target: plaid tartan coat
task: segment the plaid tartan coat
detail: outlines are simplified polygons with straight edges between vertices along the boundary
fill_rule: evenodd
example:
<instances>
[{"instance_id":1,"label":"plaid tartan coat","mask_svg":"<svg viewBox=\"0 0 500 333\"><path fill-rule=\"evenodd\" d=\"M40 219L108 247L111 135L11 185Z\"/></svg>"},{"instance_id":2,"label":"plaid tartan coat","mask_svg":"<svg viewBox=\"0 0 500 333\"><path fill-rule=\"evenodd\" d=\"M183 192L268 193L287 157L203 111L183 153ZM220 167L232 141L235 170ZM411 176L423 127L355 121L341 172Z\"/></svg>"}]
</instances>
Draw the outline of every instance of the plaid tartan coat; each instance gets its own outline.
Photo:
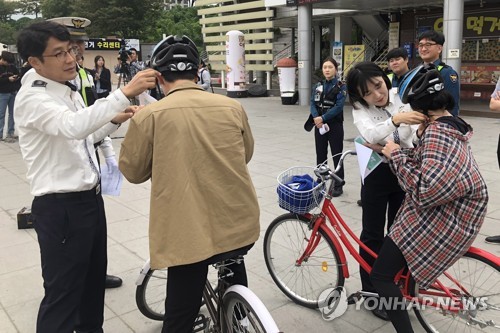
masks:
<instances>
[{"instance_id":1,"label":"plaid tartan coat","mask_svg":"<svg viewBox=\"0 0 500 333\"><path fill-rule=\"evenodd\" d=\"M487 188L472 154L468 141L472 135L472 129L468 124L469 130L465 135L451 126L441 122L432 122L425 130L417 147L412 149L397 149L392 152L390 164L392 170L397 176L400 185L406 193L405 199L397 215L389 235L402 252L413 276L421 288L427 289L435 280L440 275L466 252L474 240L485 218L488 197Z\"/></svg>"}]
</instances>

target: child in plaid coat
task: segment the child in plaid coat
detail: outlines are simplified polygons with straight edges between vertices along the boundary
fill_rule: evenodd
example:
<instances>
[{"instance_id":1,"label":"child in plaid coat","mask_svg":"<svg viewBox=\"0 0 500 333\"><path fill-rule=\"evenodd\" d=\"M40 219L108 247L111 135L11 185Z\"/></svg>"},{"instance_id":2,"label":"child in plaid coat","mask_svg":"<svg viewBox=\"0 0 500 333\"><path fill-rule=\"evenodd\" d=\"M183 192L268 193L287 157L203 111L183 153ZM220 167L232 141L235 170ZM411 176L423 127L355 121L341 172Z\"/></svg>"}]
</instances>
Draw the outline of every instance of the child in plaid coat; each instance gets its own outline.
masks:
<instances>
[{"instance_id":1,"label":"child in plaid coat","mask_svg":"<svg viewBox=\"0 0 500 333\"><path fill-rule=\"evenodd\" d=\"M428 116L428 122L419 126L417 133L420 140L416 148L406 149L392 142L387 143L382 152L390 161L390 165L406 195L405 199L375 263L370 277L381 298L394 298L402 300L400 288L394 284L394 276L406 265L421 288L427 289L437 278L466 252L474 241L485 218L488 196L486 185L481 175L468 143L473 133L470 125L460 118L452 116L449 112L453 107L453 97L447 92L443 90L444 86L438 70L432 70L418 76L412 85L403 94L403 102L406 98L413 109L421 112ZM413 332L407 311L403 309L386 309L390 319L398 332Z\"/></svg>"}]
</instances>

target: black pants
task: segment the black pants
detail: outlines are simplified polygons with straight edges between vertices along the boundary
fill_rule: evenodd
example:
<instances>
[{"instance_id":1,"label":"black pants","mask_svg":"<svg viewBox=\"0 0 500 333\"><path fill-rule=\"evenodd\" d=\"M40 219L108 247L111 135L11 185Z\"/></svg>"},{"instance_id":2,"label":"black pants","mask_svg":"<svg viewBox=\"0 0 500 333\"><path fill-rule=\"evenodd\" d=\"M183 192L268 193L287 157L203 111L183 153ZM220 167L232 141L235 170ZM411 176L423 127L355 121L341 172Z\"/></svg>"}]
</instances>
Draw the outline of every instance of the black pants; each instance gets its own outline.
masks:
<instances>
[{"instance_id":1,"label":"black pants","mask_svg":"<svg viewBox=\"0 0 500 333\"><path fill-rule=\"evenodd\" d=\"M219 261L217 258L215 261L209 259L197 263L179 266L169 267L167 273L167 295L165 307L165 318L161 333L192 333L194 322L199 311L201 304L204 285L207 278L208 266L212 263ZM224 280L231 285L238 284L248 286L246 271L243 260L240 264L232 264L227 267L235 274L231 277Z\"/></svg>"},{"instance_id":2,"label":"black pants","mask_svg":"<svg viewBox=\"0 0 500 333\"><path fill-rule=\"evenodd\" d=\"M319 132L319 128L315 127L315 141L317 161L316 160L317 165L321 164L327 160L328 156L328 143L330 146L332 156L339 153L342 153L343 149L344 130L343 126L343 122L327 122L330 130L322 136ZM344 179L344 169L343 166L337 174L340 178ZM334 163L334 167L336 167L340 159L340 155L333 158Z\"/></svg>"},{"instance_id":3,"label":"black pants","mask_svg":"<svg viewBox=\"0 0 500 333\"><path fill-rule=\"evenodd\" d=\"M104 304L104 295L107 260L106 222L103 201L101 195L96 194L95 190L65 194L51 194L35 198L32 205L32 213L34 217L34 226L37 233L41 256L42 272L44 283L45 294L40 306L37 321L37 333L43 333L102 332Z\"/></svg>"},{"instance_id":4,"label":"black pants","mask_svg":"<svg viewBox=\"0 0 500 333\"><path fill-rule=\"evenodd\" d=\"M403 201L405 194L399 185L395 176L387 163L381 163L365 180L364 184L361 189L362 211L362 231L360 236L360 240L377 254L382 246L386 231L385 228L387 220L387 230L389 230ZM375 290L370 281L368 273L360 267L360 273L363 291L375 292ZM360 256L372 266L375 260L365 251L360 248Z\"/></svg>"},{"instance_id":5,"label":"black pants","mask_svg":"<svg viewBox=\"0 0 500 333\"><path fill-rule=\"evenodd\" d=\"M377 259L370 274L370 278L380 297L384 302L380 303L385 305L394 304L398 305L384 308L397 332L405 333L409 333L413 332L409 317L408 312L402 305L404 299L400 289L394 282L394 278L401 269L407 266L404 256L391 238L386 237Z\"/></svg>"}]
</instances>

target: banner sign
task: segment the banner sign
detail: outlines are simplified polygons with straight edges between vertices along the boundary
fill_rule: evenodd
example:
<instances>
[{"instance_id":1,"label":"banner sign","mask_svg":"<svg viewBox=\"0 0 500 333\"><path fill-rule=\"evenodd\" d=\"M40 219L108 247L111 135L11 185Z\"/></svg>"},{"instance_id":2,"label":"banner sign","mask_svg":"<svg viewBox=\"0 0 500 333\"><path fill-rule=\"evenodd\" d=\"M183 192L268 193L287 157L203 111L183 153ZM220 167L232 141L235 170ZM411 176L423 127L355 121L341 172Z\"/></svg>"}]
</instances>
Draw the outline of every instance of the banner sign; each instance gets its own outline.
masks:
<instances>
[{"instance_id":1,"label":"banner sign","mask_svg":"<svg viewBox=\"0 0 500 333\"><path fill-rule=\"evenodd\" d=\"M500 38L500 10L493 10L493 9L486 12L472 12L464 13L463 22L463 38ZM420 32L433 29L432 30L443 32L443 18L438 16L426 16L424 17L417 17L417 31Z\"/></svg>"},{"instance_id":2,"label":"banner sign","mask_svg":"<svg viewBox=\"0 0 500 333\"><path fill-rule=\"evenodd\" d=\"M118 51L124 44L127 49L134 48L140 52L140 44L138 39L116 39L100 38L95 39L90 39L85 42L85 50L114 50Z\"/></svg>"},{"instance_id":3,"label":"banner sign","mask_svg":"<svg viewBox=\"0 0 500 333\"><path fill-rule=\"evenodd\" d=\"M363 45L345 45L344 50L344 77L348 72L356 63L364 61L364 56L365 46Z\"/></svg>"}]
</instances>

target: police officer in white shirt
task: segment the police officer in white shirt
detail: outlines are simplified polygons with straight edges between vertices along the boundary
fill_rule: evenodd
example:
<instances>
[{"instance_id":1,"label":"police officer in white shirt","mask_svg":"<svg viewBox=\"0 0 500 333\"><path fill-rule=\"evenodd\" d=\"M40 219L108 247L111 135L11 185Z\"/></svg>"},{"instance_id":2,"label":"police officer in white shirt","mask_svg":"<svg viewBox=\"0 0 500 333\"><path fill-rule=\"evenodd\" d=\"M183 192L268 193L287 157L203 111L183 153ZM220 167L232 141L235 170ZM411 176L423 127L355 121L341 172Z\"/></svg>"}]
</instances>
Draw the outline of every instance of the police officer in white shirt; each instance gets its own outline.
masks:
<instances>
[{"instance_id":1,"label":"police officer in white shirt","mask_svg":"<svg viewBox=\"0 0 500 333\"><path fill-rule=\"evenodd\" d=\"M47 20L64 25L69 30L72 45L78 53L78 56L82 58L85 51L85 43L89 38L85 30L92 22L86 18L78 17L60 17ZM81 65L77 63L76 68L77 74L76 79L69 81L75 85L78 91L82 96L86 107L94 104L98 97L93 78L91 73ZM110 136L106 136L104 139L94 145L98 164L100 162L97 150L98 146L101 151L109 168L117 167L116 156ZM114 288L122 286L122 279L113 275L106 275L106 288Z\"/></svg>"},{"instance_id":2,"label":"police officer in white shirt","mask_svg":"<svg viewBox=\"0 0 500 333\"><path fill-rule=\"evenodd\" d=\"M19 142L22 155L27 167L27 175L33 196L32 211L40 249L45 294L40 306L37 322L37 332L103 332L104 291L107 260L106 235L106 222L100 188L100 176L92 145L115 130L139 109L135 106L130 106L129 99L155 86L157 72L150 69L140 72L130 83L86 109L82 97L66 84L76 76L75 55L67 28L54 22L39 22L31 25L20 32L17 43L18 52L33 68L24 75L15 110L15 117L19 130Z\"/></svg>"}]
</instances>

